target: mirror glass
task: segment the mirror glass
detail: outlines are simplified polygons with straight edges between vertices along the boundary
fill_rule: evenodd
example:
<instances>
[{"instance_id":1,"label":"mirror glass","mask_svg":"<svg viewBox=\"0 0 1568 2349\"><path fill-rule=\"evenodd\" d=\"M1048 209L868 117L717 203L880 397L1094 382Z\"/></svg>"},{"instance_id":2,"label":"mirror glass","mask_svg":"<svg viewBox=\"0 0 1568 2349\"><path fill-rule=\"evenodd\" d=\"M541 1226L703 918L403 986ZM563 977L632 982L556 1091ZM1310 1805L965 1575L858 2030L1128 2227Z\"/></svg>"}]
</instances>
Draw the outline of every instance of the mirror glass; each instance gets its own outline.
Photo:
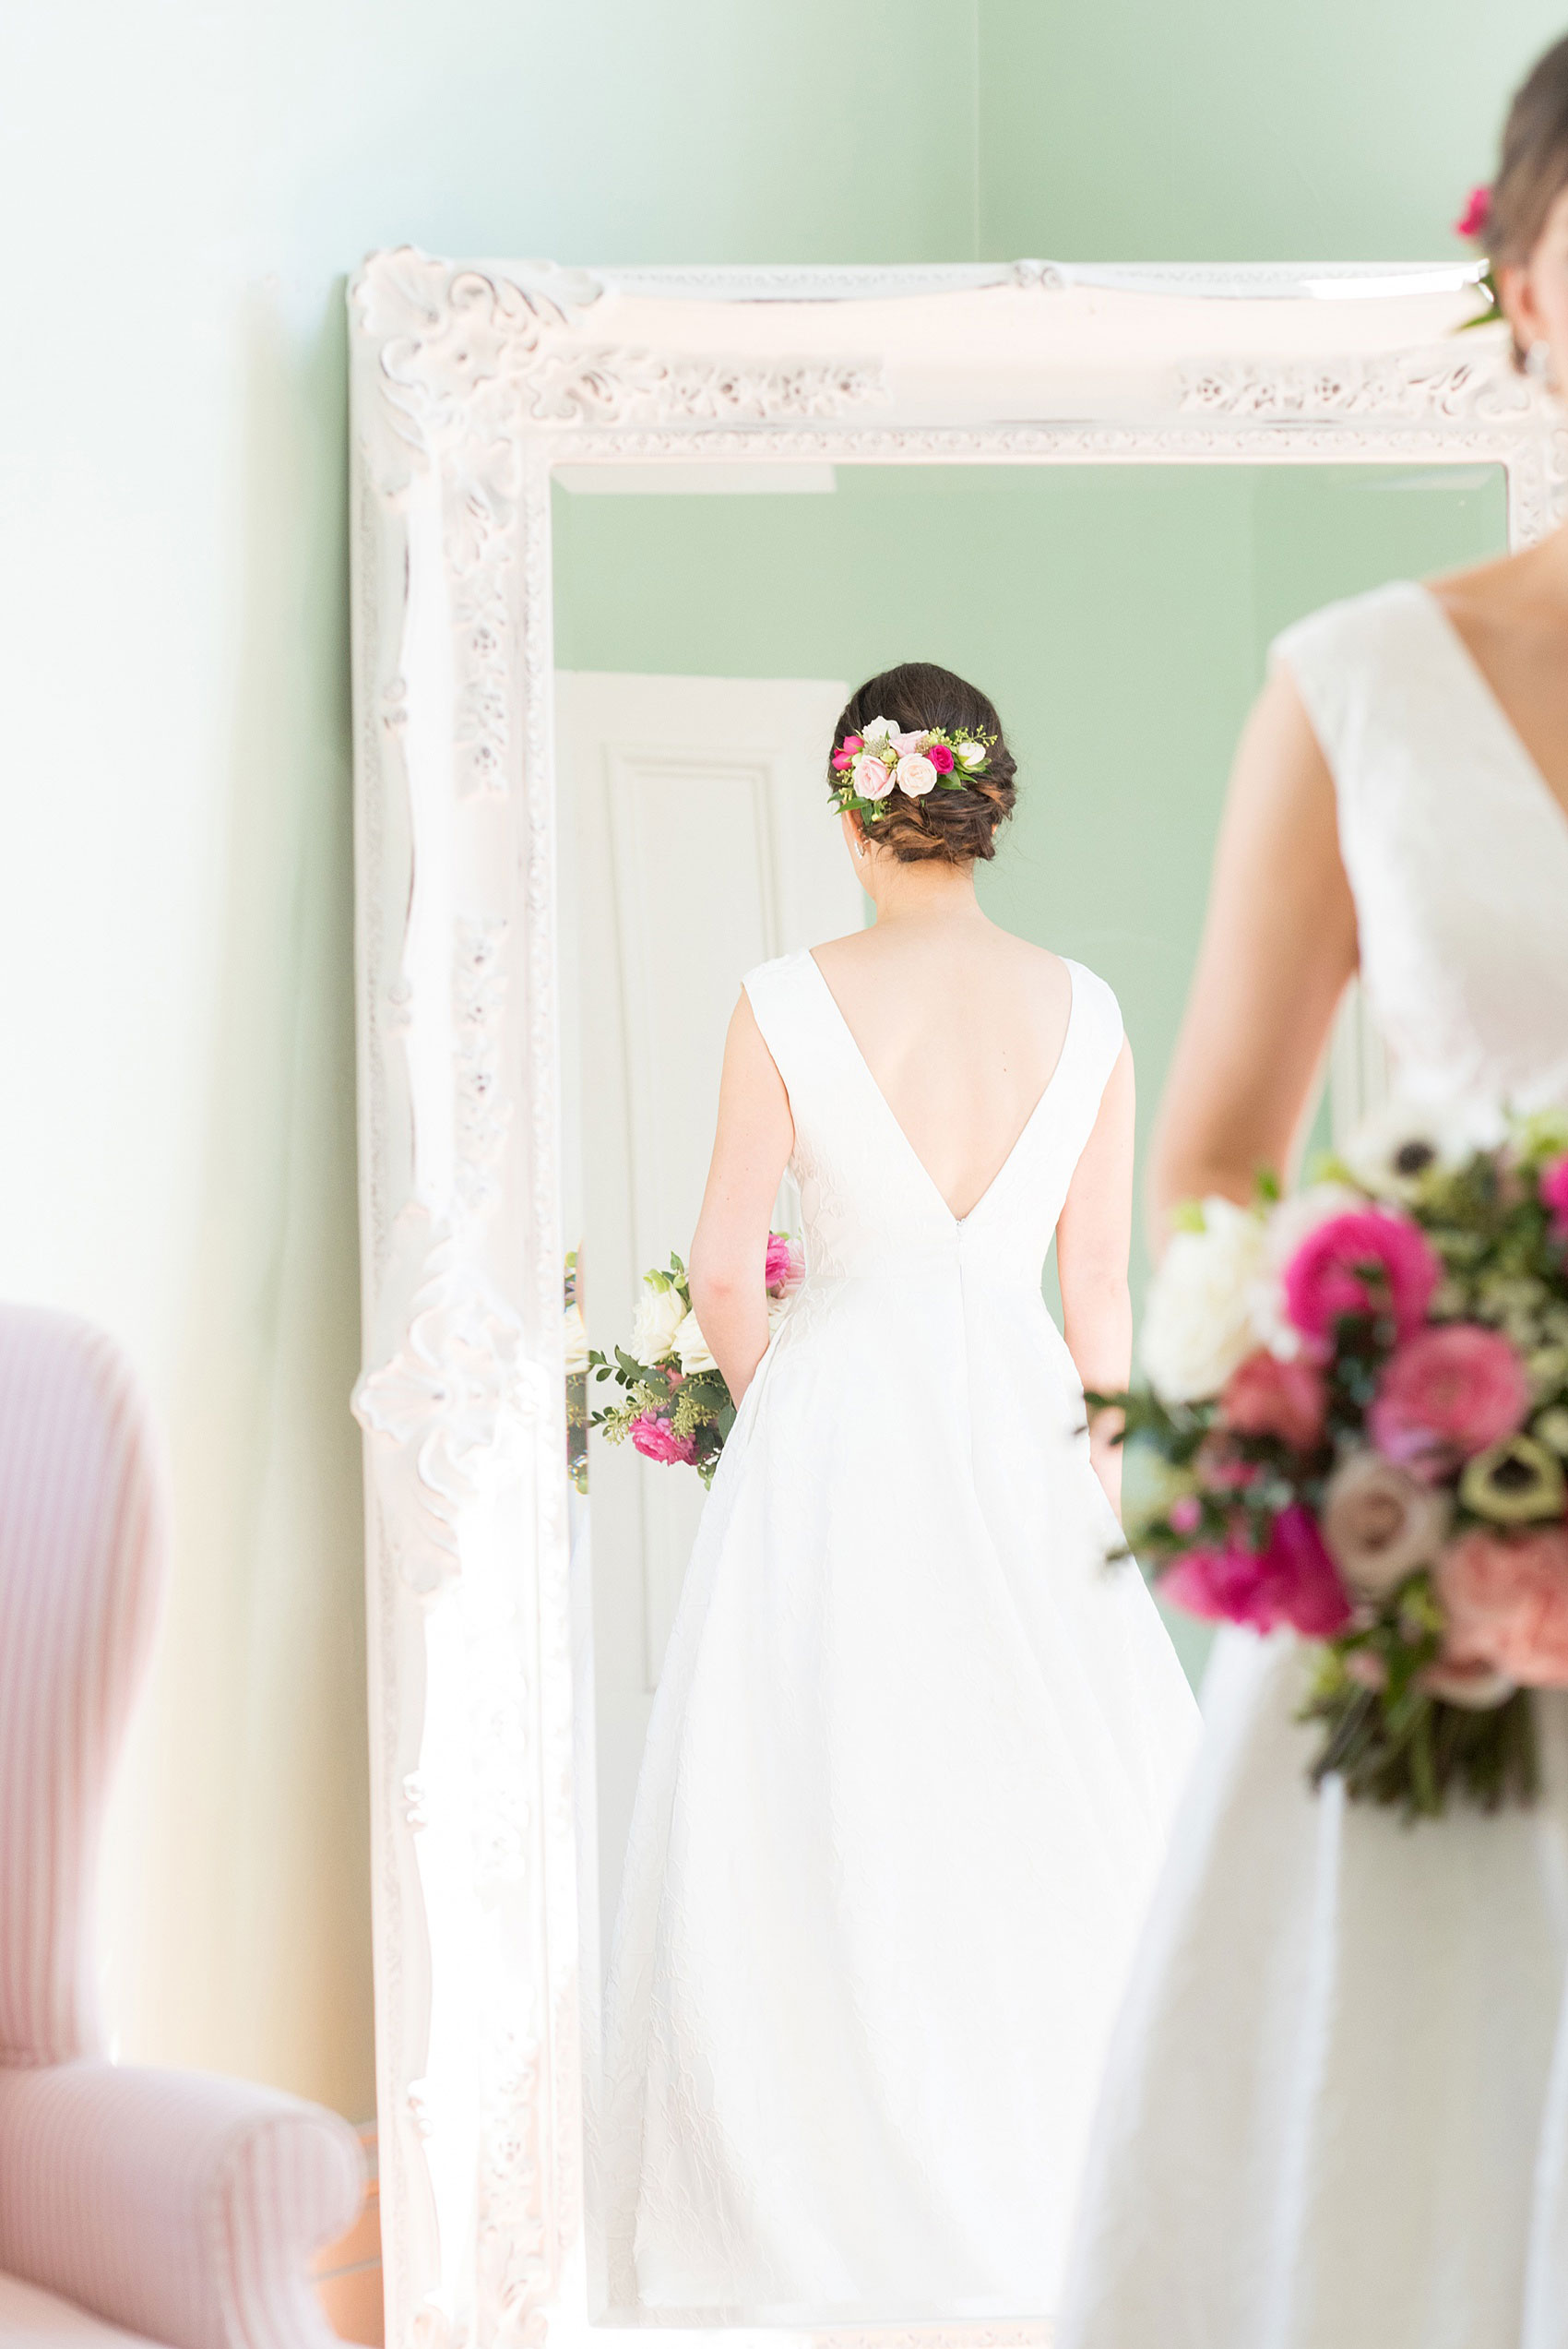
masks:
<instances>
[{"instance_id":1,"label":"mirror glass","mask_svg":"<svg viewBox=\"0 0 1568 2349\"><path fill-rule=\"evenodd\" d=\"M627 1860L639 1776L706 1492L698 1467L651 1458L591 1422L624 1397L585 1364L673 1329L681 1299L643 1281L686 1256L708 1167L724 1035L744 972L856 928L870 915L826 788L833 724L852 686L898 662L929 659L975 681L995 701L1020 767L1017 810L977 887L993 920L1090 967L1116 990L1135 1058L1141 1156L1182 1010L1229 763L1275 634L1306 611L1397 577L1433 575L1503 548L1503 482L1496 469L757 467L565 470L554 487L567 1317L584 1950L602 1992L623 1902L659 1919L637 1961L647 1976L700 1962L718 2012L638 2043L638 2078L615 2077L616 2020L589 1997L586 2085L599 2311L651 2321L769 2322L1046 2313L1072 2179L1004 2163L1016 2207L993 2228L984 2176L944 2175L941 2145L962 2165L966 2113L1029 2116L1043 2092L1000 2046L987 2012L995 1926L980 1875L963 1892L971 1961L900 1971L925 1899L938 1927L944 1886L844 1881L862 1835L837 1836L830 1751L812 1799L785 1778L696 1788L664 1768L643 1875ZM672 1852L719 1837L689 1863L733 1887L735 1947L696 1953ZM627 2114L661 2098L659 2219L646 2227L625 2197ZM926 1753L885 1753L885 1851L912 1848L896 1814L922 1801ZM798 1953L839 1933L840 2011L814 2008ZM747 1674L730 1664L738 1771L746 1769ZM1171 1620L1178 1653L1195 1682L1206 1648L1198 1626ZM909 2240L962 2251L921 2264L877 2236L907 2226ZM641 1979L614 1997L681 2007L662 1978ZM797 1235L801 1208L786 1177L775 1228ZM1134 1236L1134 1308L1147 1266L1139 1216ZM654 1735L673 1735L684 1692L673 1692ZM1035 2267L1006 2248L1036 2236L1044 2248ZM777 1658L760 1644L749 1667L766 1682ZM819 1636L785 1614L778 1640Z\"/></svg>"}]
</instances>

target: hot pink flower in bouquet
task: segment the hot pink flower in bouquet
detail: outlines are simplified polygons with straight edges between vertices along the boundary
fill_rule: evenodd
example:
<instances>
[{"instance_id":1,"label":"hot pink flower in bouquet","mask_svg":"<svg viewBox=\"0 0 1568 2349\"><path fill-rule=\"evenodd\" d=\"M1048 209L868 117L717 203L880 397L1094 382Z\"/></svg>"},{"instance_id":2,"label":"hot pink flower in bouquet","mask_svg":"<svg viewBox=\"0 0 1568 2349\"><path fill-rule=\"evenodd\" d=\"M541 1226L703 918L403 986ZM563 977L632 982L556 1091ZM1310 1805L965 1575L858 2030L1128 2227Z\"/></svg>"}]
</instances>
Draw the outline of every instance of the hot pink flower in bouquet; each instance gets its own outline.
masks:
<instances>
[{"instance_id":1,"label":"hot pink flower in bouquet","mask_svg":"<svg viewBox=\"0 0 1568 2349\"><path fill-rule=\"evenodd\" d=\"M645 1457L661 1463L695 1464L696 1457L696 1442L695 1435L677 1436L669 1422L646 1409L630 1420L628 1432L635 1449Z\"/></svg>"},{"instance_id":2,"label":"hot pink flower in bouquet","mask_svg":"<svg viewBox=\"0 0 1568 2349\"><path fill-rule=\"evenodd\" d=\"M1312 1777L1339 1776L1350 1795L1437 1815L1455 1795L1491 1807L1534 1795L1538 1761L1529 1689L1568 1685L1568 1113L1513 1121L1396 1111L1325 1172L1322 1185L1286 1202L1266 1184L1249 1211L1219 1200L1190 1209L1156 1279L1146 1318L1146 1389L1088 1399L1091 1411L1115 1406L1150 1498L1128 1534L1165 1596L1203 1618L1302 1640L1312 1661L1302 1715L1322 1732Z\"/></svg>"}]
</instances>

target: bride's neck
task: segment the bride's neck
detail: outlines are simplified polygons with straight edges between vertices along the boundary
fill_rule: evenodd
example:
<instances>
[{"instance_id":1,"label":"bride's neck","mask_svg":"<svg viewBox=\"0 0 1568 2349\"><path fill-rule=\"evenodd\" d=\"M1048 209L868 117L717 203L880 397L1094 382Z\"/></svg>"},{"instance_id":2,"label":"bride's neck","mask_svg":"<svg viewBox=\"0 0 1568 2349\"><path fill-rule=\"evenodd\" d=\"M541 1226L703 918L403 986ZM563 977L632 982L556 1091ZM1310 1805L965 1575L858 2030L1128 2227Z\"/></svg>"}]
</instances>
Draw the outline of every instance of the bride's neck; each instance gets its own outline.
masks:
<instances>
[{"instance_id":1,"label":"bride's neck","mask_svg":"<svg viewBox=\"0 0 1568 2349\"><path fill-rule=\"evenodd\" d=\"M956 866L935 860L904 864L889 856L879 861L879 868L867 876L868 890L875 906L877 926L906 921L983 919L976 896L972 865Z\"/></svg>"}]
</instances>

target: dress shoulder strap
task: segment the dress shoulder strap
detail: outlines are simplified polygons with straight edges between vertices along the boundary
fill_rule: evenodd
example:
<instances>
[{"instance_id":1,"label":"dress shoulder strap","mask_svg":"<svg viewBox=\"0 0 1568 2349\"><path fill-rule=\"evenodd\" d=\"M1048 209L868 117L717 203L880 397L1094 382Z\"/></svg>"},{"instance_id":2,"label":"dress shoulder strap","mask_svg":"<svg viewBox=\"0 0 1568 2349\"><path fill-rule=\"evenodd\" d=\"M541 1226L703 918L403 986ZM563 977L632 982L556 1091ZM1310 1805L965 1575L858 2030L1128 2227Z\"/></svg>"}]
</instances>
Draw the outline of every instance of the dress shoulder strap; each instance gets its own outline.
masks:
<instances>
[{"instance_id":1,"label":"dress shoulder strap","mask_svg":"<svg viewBox=\"0 0 1568 2349\"><path fill-rule=\"evenodd\" d=\"M802 1001L814 974L802 968L810 957L806 950L798 950L760 965L745 974L742 983L763 1038L791 1098L796 1099L809 1073L812 1055L808 1010L809 997Z\"/></svg>"},{"instance_id":2,"label":"dress shoulder strap","mask_svg":"<svg viewBox=\"0 0 1568 2349\"><path fill-rule=\"evenodd\" d=\"M1075 1064L1076 1090L1080 1091L1095 1114L1120 1052L1125 1031L1118 1000L1110 984L1083 963L1067 959L1074 987L1073 1015L1063 1052L1072 1051Z\"/></svg>"},{"instance_id":3,"label":"dress shoulder strap","mask_svg":"<svg viewBox=\"0 0 1568 2349\"><path fill-rule=\"evenodd\" d=\"M1284 630L1270 646L1269 669L1288 668L1336 783L1358 766L1366 744L1368 727L1379 705L1379 686L1392 677L1416 674L1429 647L1423 589L1411 580L1400 580L1320 609Z\"/></svg>"}]
</instances>

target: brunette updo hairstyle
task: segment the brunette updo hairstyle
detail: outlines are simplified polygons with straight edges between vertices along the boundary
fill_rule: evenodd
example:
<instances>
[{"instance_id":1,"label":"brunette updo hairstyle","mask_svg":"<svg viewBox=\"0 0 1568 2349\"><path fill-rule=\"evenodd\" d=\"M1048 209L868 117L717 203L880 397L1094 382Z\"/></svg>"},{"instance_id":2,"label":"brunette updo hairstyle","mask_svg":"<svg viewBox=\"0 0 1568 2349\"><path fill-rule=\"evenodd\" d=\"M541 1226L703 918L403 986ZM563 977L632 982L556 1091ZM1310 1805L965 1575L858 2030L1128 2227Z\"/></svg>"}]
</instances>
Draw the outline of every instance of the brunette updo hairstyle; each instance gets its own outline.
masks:
<instances>
[{"instance_id":1,"label":"brunette updo hairstyle","mask_svg":"<svg viewBox=\"0 0 1568 2349\"><path fill-rule=\"evenodd\" d=\"M1004 739L1000 718L988 697L952 673L932 663L909 662L871 678L851 696L835 726L832 751L849 734L863 733L867 721L882 716L901 733L939 730L961 738L991 737L985 774L968 781L961 790L937 788L913 798L896 787L880 805L882 812L867 829L870 843L905 862L940 860L956 865L993 858L996 832L1014 807L1016 762ZM841 780L829 769L830 789Z\"/></svg>"},{"instance_id":2,"label":"brunette updo hairstyle","mask_svg":"<svg viewBox=\"0 0 1568 2349\"><path fill-rule=\"evenodd\" d=\"M1563 38L1539 58L1515 96L1505 122L1498 169L1491 187L1483 240L1494 272L1501 266L1527 264L1556 198L1568 185L1568 38ZM1522 368L1526 355L1515 337L1514 362Z\"/></svg>"}]
</instances>

